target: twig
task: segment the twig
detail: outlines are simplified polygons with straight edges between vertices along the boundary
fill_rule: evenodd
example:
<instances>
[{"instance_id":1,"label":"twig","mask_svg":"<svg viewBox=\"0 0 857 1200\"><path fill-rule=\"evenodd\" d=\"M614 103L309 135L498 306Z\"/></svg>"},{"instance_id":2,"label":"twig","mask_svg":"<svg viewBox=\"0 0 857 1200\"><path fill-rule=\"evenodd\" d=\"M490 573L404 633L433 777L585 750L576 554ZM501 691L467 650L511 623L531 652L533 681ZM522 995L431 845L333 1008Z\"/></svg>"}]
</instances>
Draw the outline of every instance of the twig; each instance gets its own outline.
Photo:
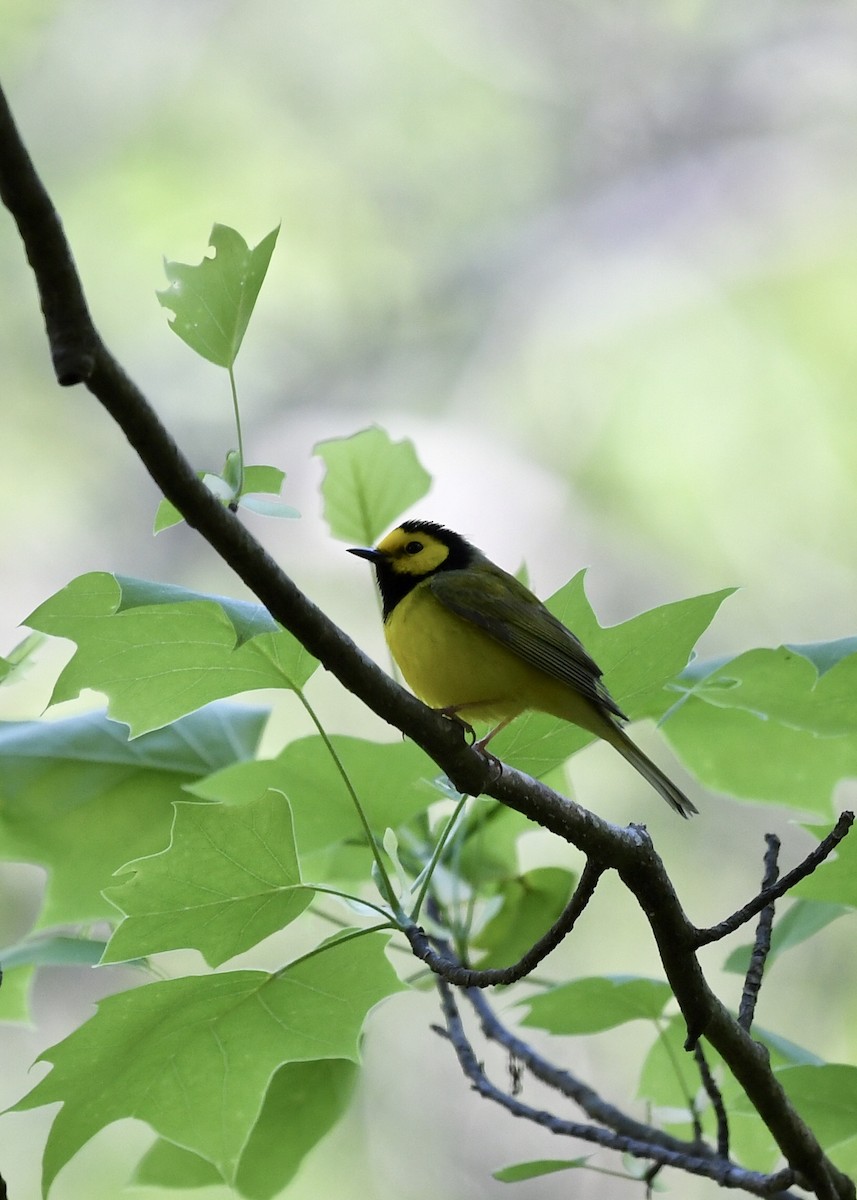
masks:
<instances>
[{"instance_id":1,"label":"twig","mask_svg":"<svg viewBox=\"0 0 857 1200\"><path fill-rule=\"evenodd\" d=\"M646 1141L686 1154L690 1149L701 1154L710 1152L704 1143L689 1143L635 1120L605 1100L593 1089L568 1071L560 1068L543 1058L528 1044L505 1027L491 1007L484 993L476 989L465 989L464 994L478 1016L483 1036L504 1048L526 1067L531 1074L552 1089L575 1102L591 1119L621 1135L640 1141Z\"/></svg>"},{"instance_id":2,"label":"twig","mask_svg":"<svg viewBox=\"0 0 857 1200\"><path fill-rule=\"evenodd\" d=\"M758 923L749 965L746 975L738 1016L738 1024L749 1033L752 1024L767 957L770 950L771 938L775 907L775 903L772 899L761 911ZM762 891L770 890L775 884L778 876L778 858L780 847L780 840L773 834L767 834L765 839L767 844L762 885Z\"/></svg>"},{"instance_id":3,"label":"twig","mask_svg":"<svg viewBox=\"0 0 857 1200\"><path fill-rule=\"evenodd\" d=\"M701 1044L697 1043L694 1049L694 1055L703 1087L711 1103L717 1121L717 1152L720 1157L729 1158L729 1129L727 1113L721 1092L711 1072L703 1051Z\"/></svg>"},{"instance_id":4,"label":"twig","mask_svg":"<svg viewBox=\"0 0 857 1200\"><path fill-rule=\"evenodd\" d=\"M801 863L776 883L764 888L754 899L720 923L706 929L698 929L693 940L696 947L707 945L729 935L762 911L766 906L784 895L799 882L817 869L849 832L854 822L854 813L845 810L838 819L833 829Z\"/></svg>"},{"instance_id":5,"label":"twig","mask_svg":"<svg viewBox=\"0 0 857 1200\"><path fill-rule=\"evenodd\" d=\"M467 1037L450 986L439 977L436 981L446 1026L443 1032L452 1044L462 1070L477 1093L501 1106L514 1116L527 1120L557 1135L574 1138L664 1166L673 1166L688 1173L712 1179L722 1187L739 1188L757 1196L775 1197L779 1200L799 1200L794 1193L784 1192L795 1180L794 1172L789 1169L773 1175L765 1175L744 1169L726 1160L675 1150L651 1141L628 1137L600 1127L566 1120L544 1110L534 1108L507 1094L490 1082Z\"/></svg>"},{"instance_id":6,"label":"twig","mask_svg":"<svg viewBox=\"0 0 857 1200\"><path fill-rule=\"evenodd\" d=\"M556 922L526 953L518 962L507 967L481 970L467 967L454 957L445 943L436 942L444 949L435 949L424 931L416 925L406 926L404 931L415 955L435 973L457 986L479 988L510 984L529 974L547 955L551 953L570 932L591 898L604 868L589 859L586 863L571 899Z\"/></svg>"}]
</instances>

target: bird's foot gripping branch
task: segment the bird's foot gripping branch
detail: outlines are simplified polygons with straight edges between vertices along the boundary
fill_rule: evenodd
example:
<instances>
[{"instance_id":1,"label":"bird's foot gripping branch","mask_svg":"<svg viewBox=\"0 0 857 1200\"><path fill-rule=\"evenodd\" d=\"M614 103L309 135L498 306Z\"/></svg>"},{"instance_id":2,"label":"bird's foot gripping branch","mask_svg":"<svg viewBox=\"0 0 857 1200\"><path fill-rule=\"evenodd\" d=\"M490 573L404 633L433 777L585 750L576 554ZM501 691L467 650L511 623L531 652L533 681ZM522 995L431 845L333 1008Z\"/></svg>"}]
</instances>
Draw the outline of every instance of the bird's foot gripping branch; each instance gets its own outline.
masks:
<instances>
[{"instance_id":1,"label":"bird's foot gripping branch","mask_svg":"<svg viewBox=\"0 0 857 1200\"><path fill-rule=\"evenodd\" d=\"M183 516L257 596L259 605L98 572L75 579L29 616L32 630L75 643L75 654L53 686L55 704L89 689L106 695L109 709L54 721L9 722L0 730L2 847L6 858L40 863L51 881L34 931L5 953L4 1015L24 1017L27 971L50 962L124 964L162 976L109 996L90 1019L42 1056L51 1070L17 1105L18 1111L59 1103L44 1155L44 1188L99 1130L128 1115L149 1123L157 1138L137 1168L138 1182L174 1188L226 1180L238 1196L267 1197L279 1192L350 1104L366 1015L429 967L438 981L440 1028L475 1090L508 1113L602 1154L504 1167L497 1176L512 1181L552 1170L609 1169L650 1181L666 1167L757 1195L853 1197L857 1066L830 1063L753 1022L765 968L855 905L849 813L830 830L832 787L853 763L854 695L839 686L832 706L825 690L856 668L850 644L748 652L725 664L687 663L727 591L668 604L606 630L598 625L578 574L542 608L513 589L511 615L486 614L494 643L507 639L526 688L556 680L589 705L559 712L539 690L491 744L505 767L498 776L455 726L408 694L358 650L246 531L235 509L294 516L279 498L279 472L245 465L242 429L220 475L194 471L96 332L59 222L2 100L0 107L0 192L18 227L37 280L58 381L84 385L109 412L166 498L157 526ZM595 788L575 802L545 782L564 782L564 763L596 735L612 742L662 794L661 772L618 736L620 715L656 720L691 776L703 817L680 829L682 856L719 875L703 840L721 819L715 792L816 813L818 849L778 881L776 843L769 845L762 891L733 915L705 930L691 923L646 829L602 820ZM322 445L324 510L332 538L371 547L424 492L428 483L411 446L374 429ZM640 1059L622 1108L538 1051L523 1034L530 1028L573 1039L602 1033L638 1021ZM657 973L574 977L552 953L568 936L622 928L639 909L662 965ZM319 662L407 741L331 735L313 703L313 677ZM218 226L214 259L195 280L228 296L256 297L275 235L252 250ZM758 918L754 943L725 963L745 983L733 1011L711 991L697 952ZM429 700L506 722L509 695L440 693L397 631L391 648ZM511 1065L504 1087L488 1078L461 1015L464 1004ZM215 311L237 417L233 364L250 313L241 305ZM232 698L261 689L280 692L279 742L257 751L269 711ZM531 1076L582 1110L579 1122L534 1106L525 1094ZM516 987L517 1027L498 1017L481 988L497 983ZM537 861L527 838L537 823L575 849ZM39 655L30 640L0 664L6 687ZM212 971L175 974L175 949L195 950ZM169 303L179 325L186 274L172 263ZM827 746L824 776L804 768L821 737ZM625 886L601 909L607 872ZM486 618L484 589L464 620ZM452 613L468 599L458 590L441 601ZM777 924L773 904L788 892L792 904ZM530 642L541 644L561 641L548 663ZM674 808L692 806L676 787ZM461 651L472 670L472 640ZM302 735L289 731L302 711Z\"/></svg>"}]
</instances>

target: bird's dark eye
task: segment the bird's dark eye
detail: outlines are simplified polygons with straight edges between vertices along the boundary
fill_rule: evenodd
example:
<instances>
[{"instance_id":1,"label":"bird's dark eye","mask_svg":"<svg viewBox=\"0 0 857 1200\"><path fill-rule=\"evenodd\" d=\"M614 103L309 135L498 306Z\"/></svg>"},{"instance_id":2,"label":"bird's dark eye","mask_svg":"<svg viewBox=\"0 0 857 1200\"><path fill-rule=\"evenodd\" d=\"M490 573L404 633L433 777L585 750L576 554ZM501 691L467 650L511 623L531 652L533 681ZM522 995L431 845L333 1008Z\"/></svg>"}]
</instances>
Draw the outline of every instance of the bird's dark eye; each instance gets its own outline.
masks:
<instances>
[{"instance_id":1,"label":"bird's dark eye","mask_svg":"<svg viewBox=\"0 0 857 1200\"><path fill-rule=\"evenodd\" d=\"M409 555L415 555L419 553L424 549L423 545L420 541L414 540L404 545L404 552Z\"/></svg>"}]
</instances>

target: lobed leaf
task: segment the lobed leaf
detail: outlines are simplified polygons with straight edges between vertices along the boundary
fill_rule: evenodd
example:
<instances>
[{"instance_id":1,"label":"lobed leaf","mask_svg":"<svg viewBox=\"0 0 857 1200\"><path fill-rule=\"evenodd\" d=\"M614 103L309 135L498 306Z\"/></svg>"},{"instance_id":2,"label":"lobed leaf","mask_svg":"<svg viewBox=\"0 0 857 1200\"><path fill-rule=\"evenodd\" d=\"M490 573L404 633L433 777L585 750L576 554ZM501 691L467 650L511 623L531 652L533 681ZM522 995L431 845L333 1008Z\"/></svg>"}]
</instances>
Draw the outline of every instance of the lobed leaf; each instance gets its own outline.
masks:
<instances>
[{"instance_id":1,"label":"lobed leaf","mask_svg":"<svg viewBox=\"0 0 857 1200\"><path fill-rule=\"evenodd\" d=\"M17 1112L57 1102L61 1105L48 1138L43 1167L45 1193L64 1164L103 1127L128 1116L147 1121L160 1136L210 1161L224 1180L235 1183L244 1149L263 1111L263 1103L276 1071L285 1063L330 1059L359 1061L359 1033L368 1012L380 1000L402 988L384 955L387 937L373 934L331 943L272 976L260 971L238 971L158 982L101 1000L94 1017L41 1057L52 1065L51 1073L14 1107Z\"/></svg>"},{"instance_id":2,"label":"lobed leaf","mask_svg":"<svg viewBox=\"0 0 857 1200\"><path fill-rule=\"evenodd\" d=\"M218 703L165 728L129 742L125 727L107 719L103 713L91 713L61 721L0 724L0 852L5 860L37 863L47 869L48 877L39 926L86 922L116 915L101 893L115 871L131 858L156 853L168 842L174 801L182 798L184 786L254 753L267 717L267 711Z\"/></svg>"},{"instance_id":3,"label":"lobed leaf","mask_svg":"<svg viewBox=\"0 0 857 1200\"><path fill-rule=\"evenodd\" d=\"M231 368L236 358L267 271L279 231L278 225L252 251L238 232L225 225L214 224L208 241L215 253L194 266L164 259L164 267L170 286L156 293L160 304L175 313L169 327L201 356L221 367Z\"/></svg>"},{"instance_id":4,"label":"lobed leaf","mask_svg":"<svg viewBox=\"0 0 857 1200\"><path fill-rule=\"evenodd\" d=\"M160 585L99 573L81 576L43 604L27 620L35 629L74 641L78 649L55 683L52 704L74 698L86 687L107 695L109 716L128 725L133 736L159 728L222 697L264 688L301 689L318 665L293 636L280 628L262 606L198 594L168 585Z\"/></svg>"},{"instance_id":5,"label":"lobed leaf","mask_svg":"<svg viewBox=\"0 0 857 1200\"><path fill-rule=\"evenodd\" d=\"M275 759L237 764L194 784L190 790L201 798L235 804L246 804L270 787L287 796L293 815L296 839L301 857L347 841L364 842L363 831L349 793L326 741L317 735L291 742ZM436 767L414 743L374 743L353 737L335 736L328 739L358 794L372 828L379 836L384 829L397 827L426 808L436 795L429 781Z\"/></svg>"},{"instance_id":6,"label":"lobed leaf","mask_svg":"<svg viewBox=\"0 0 857 1200\"><path fill-rule=\"evenodd\" d=\"M349 437L333 439L316 444L315 451L324 461L326 469L321 488L324 504L324 515L333 536L356 545L372 546L404 511L427 493L432 479L421 465L412 442L406 438L396 443L380 428L373 426Z\"/></svg>"},{"instance_id":7,"label":"lobed leaf","mask_svg":"<svg viewBox=\"0 0 857 1200\"><path fill-rule=\"evenodd\" d=\"M312 890L302 887L289 805L283 794L269 791L243 807L229 807L200 803L177 802L170 844L160 853L128 863L119 874L132 876L104 894L125 916L104 952L103 962L120 962L178 948L197 948L211 966L217 966L291 923L311 902Z\"/></svg>"},{"instance_id":8,"label":"lobed leaf","mask_svg":"<svg viewBox=\"0 0 857 1200\"><path fill-rule=\"evenodd\" d=\"M276 1195L293 1179L305 1157L342 1116L352 1096L358 1073L355 1063L342 1058L283 1064L276 1072L267 1091L262 1110L242 1152L236 1173L236 1190L250 1200L267 1200ZM134 1181L137 1185L167 1188L199 1187L220 1182L220 1176L211 1163L191 1152L164 1140L158 1140L142 1159L135 1173Z\"/></svg>"}]
</instances>

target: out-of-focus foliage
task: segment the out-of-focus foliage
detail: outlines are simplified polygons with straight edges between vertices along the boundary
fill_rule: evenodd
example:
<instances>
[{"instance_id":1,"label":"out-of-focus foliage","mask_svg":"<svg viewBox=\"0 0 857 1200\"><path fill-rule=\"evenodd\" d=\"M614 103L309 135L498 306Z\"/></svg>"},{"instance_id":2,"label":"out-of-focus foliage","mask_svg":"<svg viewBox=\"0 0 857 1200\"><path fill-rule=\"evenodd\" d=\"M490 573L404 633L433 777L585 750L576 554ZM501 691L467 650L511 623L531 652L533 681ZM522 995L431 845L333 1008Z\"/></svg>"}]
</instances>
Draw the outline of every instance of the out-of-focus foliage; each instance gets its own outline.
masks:
<instances>
[{"instance_id":1,"label":"out-of-focus foliage","mask_svg":"<svg viewBox=\"0 0 857 1200\"><path fill-rule=\"evenodd\" d=\"M856 500L853 313L857 299L856 11L849 2L755 6L692 0L635 7L550 0L421 6L416 0L269 5L146 0L121 14L111 0L86 5L6 0L2 69L20 120L63 212L101 326L140 380L201 443L214 442L208 376L161 338L162 318L152 300L161 254L194 260L202 228L217 214L258 235L282 219L280 250L242 368L248 427L282 439L299 463L312 440L342 433L341 410L351 410L350 429L377 416L412 434L429 419L447 443L437 465L472 469L447 485L449 508L468 511L476 540L504 529L495 446L526 456L562 481L568 497L529 552L536 563L547 555L556 531L572 523L572 559L614 561L621 580L635 585L648 559L685 594L731 579L751 586L736 626L765 641L823 638L845 631L857 582L849 516ZM47 423L41 336L23 302L2 323L5 392L21 409L15 440L33 435L57 452L56 481L91 503L117 481L81 482L67 440L84 437L77 411ZM25 297L32 292L14 242L2 240L0 266ZM50 515L38 496L28 520ZM25 484L25 455L10 455Z\"/></svg>"}]
</instances>

